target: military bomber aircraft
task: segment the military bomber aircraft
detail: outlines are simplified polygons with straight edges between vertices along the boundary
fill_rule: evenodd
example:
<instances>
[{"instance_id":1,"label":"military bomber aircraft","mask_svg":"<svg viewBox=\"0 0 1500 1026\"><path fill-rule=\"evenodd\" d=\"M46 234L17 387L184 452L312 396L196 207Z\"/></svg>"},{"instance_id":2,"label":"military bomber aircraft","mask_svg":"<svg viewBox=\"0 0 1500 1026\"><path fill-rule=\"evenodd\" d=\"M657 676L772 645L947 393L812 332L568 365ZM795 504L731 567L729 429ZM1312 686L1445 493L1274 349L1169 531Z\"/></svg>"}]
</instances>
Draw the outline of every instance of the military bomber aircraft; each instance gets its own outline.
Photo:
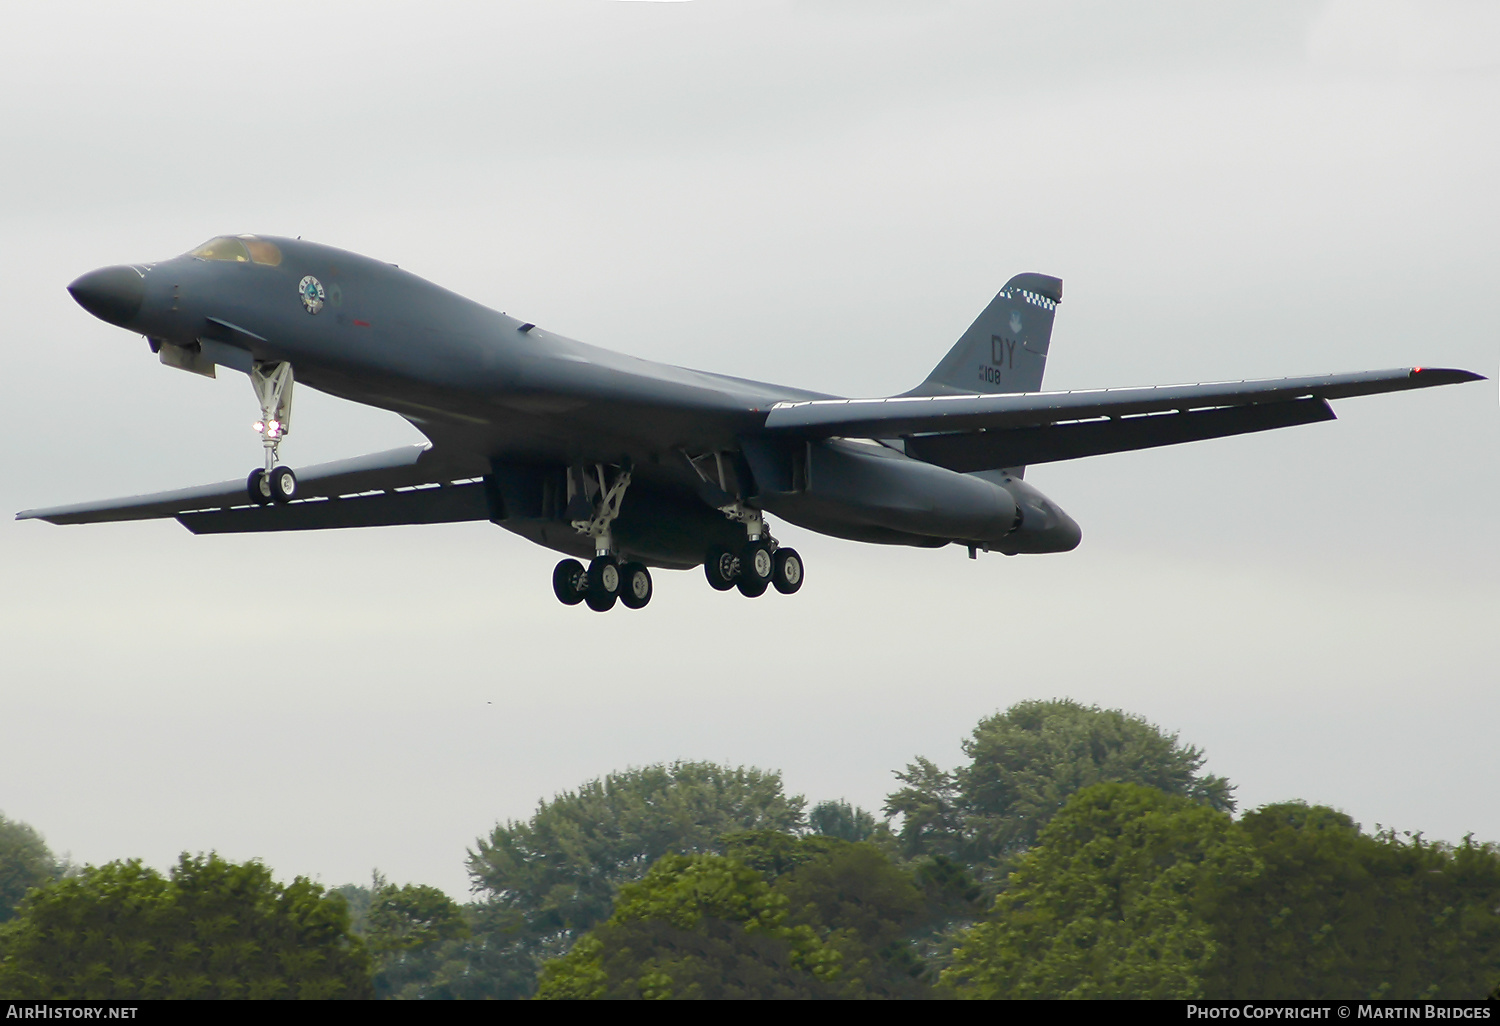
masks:
<instances>
[{"instance_id":1,"label":"military bomber aircraft","mask_svg":"<svg viewBox=\"0 0 1500 1026\"><path fill-rule=\"evenodd\" d=\"M259 402L263 463L244 481L22 512L17 517L65 524L173 517L196 535L487 520L566 555L553 572L554 592L563 603L642 608L653 596L651 568L703 568L715 590L797 592L805 575L800 555L773 538L767 513L817 532L865 542L1018 554L1067 551L1079 545L1080 527L1023 478L1025 466L1331 420L1331 399L1481 379L1465 370L1422 368L1221 383L1044 392L1040 387L1062 281L1029 272L1012 277L924 381L908 392L886 398L845 398L651 362L577 342L459 296L389 263L301 240L244 235L217 237L179 258L89 271L67 287L77 302L97 318L142 335L167 366L213 377L220 366L247 374ZM430 442L294 470L281 463L280 447L290 430L294 382L397 413L416 426Z\"/></svg>"}]
</instances>

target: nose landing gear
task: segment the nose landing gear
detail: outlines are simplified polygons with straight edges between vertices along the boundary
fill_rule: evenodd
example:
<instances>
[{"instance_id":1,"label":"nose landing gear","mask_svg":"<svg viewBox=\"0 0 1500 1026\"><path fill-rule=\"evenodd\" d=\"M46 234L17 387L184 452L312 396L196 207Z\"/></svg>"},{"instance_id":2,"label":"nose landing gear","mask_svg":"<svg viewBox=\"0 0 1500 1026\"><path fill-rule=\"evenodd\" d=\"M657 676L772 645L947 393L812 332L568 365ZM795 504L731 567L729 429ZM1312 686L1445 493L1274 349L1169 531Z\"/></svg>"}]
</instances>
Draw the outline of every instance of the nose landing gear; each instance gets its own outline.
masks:
<instances>
[{"instance_id":1,"label":"nose landing gear","mask_svg":"<svg viewBox=\"0 0 1500 1026\"><path fill-rule=\"evenodd\" d=\"M249 375L261 409L261 418L253 427L261 436L265 454L265 466L252 472L247 480L247 491L251 501L258 504L287 503L295 496L297 485L296 476L290 468L279 464L279 443L289 431L293 385L293 366L288 362L270 363L255 361Z\"/></svg>"}]
</instances>

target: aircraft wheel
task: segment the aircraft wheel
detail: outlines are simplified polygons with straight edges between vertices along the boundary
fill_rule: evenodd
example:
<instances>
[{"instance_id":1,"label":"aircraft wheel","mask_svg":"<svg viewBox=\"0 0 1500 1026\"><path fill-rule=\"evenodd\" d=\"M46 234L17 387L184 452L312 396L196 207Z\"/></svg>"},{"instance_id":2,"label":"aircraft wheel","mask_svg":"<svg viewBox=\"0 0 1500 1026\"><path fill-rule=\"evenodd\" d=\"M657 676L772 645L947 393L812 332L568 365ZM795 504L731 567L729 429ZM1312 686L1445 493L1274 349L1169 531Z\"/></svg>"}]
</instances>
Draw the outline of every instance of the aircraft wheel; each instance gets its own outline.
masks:
<instances>
[{"instance_id":1,"label":"aircraft wheel","mask_svg":"<svg viewBox=\"0 0 1500 1026\"><path fill-rule=\"evenodd\" d=\"M795 550L788 548L778 548L774 554L774 569L772 583L781 594L793 594L801 587L803 580L803 565L799 555Z\"/></svg>"},{"instance_id":2,"label":"aircraft wheel","mask_svg":"<svg viewBox=\"0 0 1500 1026\"><path fill-rule=\"evenodd\" d=\"M734 587L740 572L740 560L738 556L722 546L714 546L709 549L704 563L705 573L710 586L719 591L727 591Z\"/></svg>"},{"instance_id":3,"label":"aircraft wheel","mask_svg":"<svg viewBox=\"0 0 1500 1026\"><path fill-rule=\"evenodd\" d=\"M581 563L573 559L566 559L559 562L554 569L552 579L555 596L564 604L570 606L580 603L585 598L585 569Z\"/></svg>"},{"instance_id":4,"label":"aircraft wheel","mask_svg":"<svg viewBox=\"0 0 1500 1026\"><path fill-rule=\"evenodd\" d=\"M264 468L256 468L249 476L247 480L247 491L250 501L257 504L266 504L273 501L269 482L266 478L266 474Z\"/></svg>"},{"instance_id":5,"label":"aircraft wheel","mask_svg":"<svg viewBox=\"0 0 1500 1026\"><path fill-rule=\"evenodd\" d=\"M648 604L653 594L653 583L648 569L642 564L632 562L621 567L620 601L626 608L639 609Z\"/></svg>"},{"instance_id":6,"label":"aircraft wheel","mask_svg":"<svg viewBox=\"0 0 1500 1026\"><path fill-rule=\"evenodd\" d=\"M276 466L268 476L270 493L273 500L278 503L287 503L294 497L297 485L296 477L293 471L285 466Z\"/></svg>"},{"instance_id":7,"label":"aircraft wheel","mask_svg":"<svg viewBox=\"0 0 1500 1026\"><path fill-rule=\"evenodd\" d=\"M750 542L743 551L737 584L742 594L748 597L757 597L765 593L771 582L775 568L774 558L768 546L761 542Z\"/></svg>"},{"instance_id":8,"label":"aircraft wheel","mask_svg":"<svg viewBox=\"0 0 1500 1026\"><path fill-rule=\"evenodd\" d=\"M587 590L585 600L590 609L600 612L610 610L619 597L621 582L621 568L611 556L600 556L591 561L588 570Z\"/></svg>"}]
</instances>

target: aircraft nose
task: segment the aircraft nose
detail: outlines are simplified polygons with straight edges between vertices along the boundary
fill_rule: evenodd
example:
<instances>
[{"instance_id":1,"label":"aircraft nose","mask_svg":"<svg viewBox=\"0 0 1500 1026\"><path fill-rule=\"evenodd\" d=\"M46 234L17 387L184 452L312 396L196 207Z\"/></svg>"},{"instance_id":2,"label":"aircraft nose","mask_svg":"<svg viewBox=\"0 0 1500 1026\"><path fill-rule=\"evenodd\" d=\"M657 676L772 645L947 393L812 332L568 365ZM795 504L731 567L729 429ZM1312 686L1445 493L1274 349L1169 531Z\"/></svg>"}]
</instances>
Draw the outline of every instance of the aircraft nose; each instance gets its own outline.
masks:
<instances>
[{"instance_id":1,"label":"aircraft nose","mask_svg":"<svg viewBox=\"0 0 1500 1026\"><path fill-rule=\"evenodd\" d=\"M84 274L67 286L68 291L83 308L100 319L115 325L125 327L139 312L145 296L143 274L134 267L121 265L102 268Z\"/></svg>"}]
</instances>

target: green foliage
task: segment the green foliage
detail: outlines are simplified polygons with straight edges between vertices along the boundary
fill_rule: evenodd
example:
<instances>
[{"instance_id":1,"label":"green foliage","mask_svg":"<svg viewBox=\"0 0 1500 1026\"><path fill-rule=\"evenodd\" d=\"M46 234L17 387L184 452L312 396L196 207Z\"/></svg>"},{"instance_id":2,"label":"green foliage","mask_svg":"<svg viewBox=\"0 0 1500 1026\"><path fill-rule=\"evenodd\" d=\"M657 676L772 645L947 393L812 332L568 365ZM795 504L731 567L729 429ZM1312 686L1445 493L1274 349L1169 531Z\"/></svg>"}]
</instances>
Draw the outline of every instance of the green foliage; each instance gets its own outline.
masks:
<instances>
[{"instance_id":1,"label":"green foliage","mask_svg":"<svg viewBox=\"0 0 1500 1026\"><path fill-rule=\"evenodd\" d=\"M981 722L963 746L969 762L949 773L920 757L905 770L884 811L902 817L901 835L845 801L820 802L803 820L803 798L784 795L779 774L690 762L619 772L543 803L527 822L498 825L468 856L479 901L461 906L433 887L390 885L382 876L327 892L301 878L282 887L262 865L184 856L168 878L131 861L64 872L32 828L0 817L0 993L25 998L282 997L521 998L566 998L749 998L1092 997L1308 999L1500 997L1500 847L1465 841L1456 847L1386 830L1369 836L1341 812L1294 802L1265 807L1232 822L1232 787L1201 772L1203 754L1134 715L1059 701L1022 703Z\"/></svg>"},{"instance_id":2,"label":"green foliage","mask_svg":"<svg viewBox=\"0 0 1500 1026\"><path fill-rule=\"evenodd\" d=\"M1459 846L1435 844L1387 831L1367 836L1347 816L1326 808L1286 802L1248 813L1238 825L1264 866L1264 873L1220 889L1208 913L1221 945L1205 984L1208 996L1313 999L1374 997L1417 999L1482 997L1500 976L1500 849L1466 840Z\"/></svg>"},{"instance_id":3,"label":"green foliage","mask_svg":"<svg viewBox=\"0 0 1500 1026\"><path fill-rule=\"evenodd\" d=\"M329 895L338 895L344 899L349 912L351 924L351 932L355 935L364 938L366 931L366 921L374 895L387 886L387 879L377 869L372 871L371 883L367 886L350 883L329 889Z\"/></svg>"},{"instance_id":4,"label":"green foliage","mask_svg":"<svg viewBox=\"0 0 1500 1026\"><path fill-rule=\"evenodd\" d=\"M913 936L944 911L930 906L927 893L916 885L911 873L896 866L880 849L871 844L834 841L824 852L804 861L774 881L774 891L788 900L788 923L807 926L839 953L839 996L848 997L912 998L929 996L924 966L911 942Z\"/></svg>"},{"instance_id":5,"label":"green foliage","mask_svg":"<svg viewBox=\"0 0 1500 1026\"><path fill-rule=\"evenodd\" d=\"M27 824L11 820L0 814L0 924L15 916L17 907L30 889L44 886L60 875L60 867L38 833Z\"/></svg>"},{"instance_id":6,"label":"green foliage","mask_svg":"<svg viewBox=\"0 0 1500 1026\"><path fill-rule=\"evenodd\" d=\"M940 855L970 865L983 877L1000 876L1005 861L1035 844L1040 832L1074 792L1100 782L1143 784L1223 812L1233 810L1232 788L1224 778L1200 775L1203 753L1134 715L1059 700L1023 702L982 721L962 746L971 763L948 773L921 757L896 776L907 786L888 796L885 814L903 816L899 842L907 856Z\"/></svg>"},{"instance_id":7,"label":"green foliage","mask_svg":"<svg viewBox=\"0 0 1500 1026\"><path fill-rule=\"evenodd\" d=\"M569 954L544 966L539 996L553 998L693 997L697 998L924 997L932 993L910 937L927 925L932 913L926 892L874 845L821 837L798 838L761 831L725 837L725 848L753 860L706 855L661 859L642 882L622 887L614 916L584 936Z\"/></svg>"},{"instance_id":8,"label":"green foliage","mask_svg":"<svg viewBox=\"0 0 1500 1026\"><path fill-rule=\"evenodd\" d=\"M815 834L855 842L868 840L877 833L878 825L873 815L861 808L855 807L844 801L826 801L818 804L808 814L809 829Z\"/></svg>"},{"instance_id":9,"label":"green foliage","mask_svg":"<svg viewBox=\"0 0 1500 1026\"><path fill-rule=\"evenodd\" d=\"M430 886L409 884L399 888L392 884L384 884L371 896L366 922L366 943L376 959L375 990L377 997L422 998L436 995L435 980L449 954L447 943L469 936L470 928L462 908L442 891Z\"/></svg>"},{"instance_id":10,"label":"green foliage","mask_svg":"<svg viewBox=\"0 0 1500 1026\"><path fill-rule=\"evenodd\" d=\"M1135 784L1100 784L1078 791L1041 832L1038 846L1020 858L1004 892L997 900L992 921L976 926L964 939L943 979L965 996L1020 998L1189 998L1201 994L1204 976L1217 951L1212 929L1201 914L1202 896L1208 885L1225 886L1250 878L1260 869L1249 844L1236 832L1229 816L1193 800Z\"/></svg>"},{"instance_id":11,"label":"green foliage","mask_svg":"<svg viewBox=\"0 0 1500 1026\"><path fill-rule=\"evenodd\" d=\"M990 920L965 932L943 979L962 993L989 997L1192 997L1276 999L1477 998L1500 980L1500 849L1466 840L1456 847L1383 832L1370 837L1341 812L1297 803L1273 805L1248 814L1239 823L1189 799L1131 785L1100 785L1078 792L1042 832L1038 846L1020 857Z\"/></svg>"},{"instance_id":12,"label":"green foliage","mask_svg":"<svg viewBox=\"0 0 1500 1026\"><path fill-rule=\"evenodd\" d=\"M421 948L404 950L381 956L375 980L377 995L402 999L455 1000L514 999L530 996L536 987L537 963L519 915L487 902L460 906L464 931L453 938Z\"/></svg>"},{"instance_id":13,"label":"green foliage","mask_svg":"<svg viewBox=\"0 0 1500 1026\"><path fill-rule=\"evenodd\" d=\"M832 851L837 843L834 839L817 836L803 837L775 830L738 831L719 838L719 847L723 854L762 874L768 880L774 880L784 873Z\"/></svg>"},{"instance_id":14,"label":"green foliage","mask_svg":"<svg viewBox=\"0 0 1500 1026\"><path fill-rule=\"evenodd\" d=\"M574 936L609 915L618 885L638 879L663 855L713 851L718 836L733 831L762 829L789 830L801 825L803 799L784 796L779 774L749 769L730 769L707 763L676 763L613 774L543 803L529 822L500 825L470 854L469 867L475 886L503 904L523 912L533 928L545 935Z\"/></svg>"},{"instance_id":15,"label":"green foliage","mask_svg":"<svg viewBox=\"0 0 1500 1026\"><path fill-rule=\"evenodd\" d=\"M618 887L641 878L662 855L716 852L720 835L747 830L789 831L801 827L804 799L784 795L780 775L747 768L732 769L707 763L673 763L612 774L542 803L530 821L500 825L470 853L468 866L475 885L488 899L474 911L473 939L453 947L444 971L450 979L463 982L465 996L524 996L530 993L539 963L567 951L579 935L611 915Z\"/></svg>"},{"instance_id":16,"label":"green foliage","mask_svg":"<svg viewBox=\"0 0 1500 1026\"><path fill-rule=\"evenodd\" d=\"M27 897L16 919L4 928L0 952L0 994L30 999L261 998L362 998L370 996L370 962L359 941L351 937L346 903L301 877L281 886L259 862L229 863L214 855L191 857L184 854L168 879L132 860L87 868Z\"/></svg>"},{"instance_id":17,"label":"green foliage","mask_svg":"<svg viewBox=\"0 0 1500 1026\"><path fill-rule=\"evenodd\" d=\"M391 883L373 895L367 918L368 944L372 952L381 953L415 950L432 946L467 934L470 930L464 920L461 907L439 889L431 886L408 884L399 888Z\"/></svg>"},{"instance_id":18,"label":"green foliage","mask_svg":"<svg viewBox=\"0 0 1500 1026\"><path fill-rule=\"evenodd\" d=\"M788 900L771 889L762 875L732 858L701 855L662 857L639 882L622 886L613 916L575 944L570 953L544 966L537 997L547 999L781 998L822 996L827 990L819 985L838 975L839 955L806 925L787 925Z\"/></svg>"}]
</instances>

